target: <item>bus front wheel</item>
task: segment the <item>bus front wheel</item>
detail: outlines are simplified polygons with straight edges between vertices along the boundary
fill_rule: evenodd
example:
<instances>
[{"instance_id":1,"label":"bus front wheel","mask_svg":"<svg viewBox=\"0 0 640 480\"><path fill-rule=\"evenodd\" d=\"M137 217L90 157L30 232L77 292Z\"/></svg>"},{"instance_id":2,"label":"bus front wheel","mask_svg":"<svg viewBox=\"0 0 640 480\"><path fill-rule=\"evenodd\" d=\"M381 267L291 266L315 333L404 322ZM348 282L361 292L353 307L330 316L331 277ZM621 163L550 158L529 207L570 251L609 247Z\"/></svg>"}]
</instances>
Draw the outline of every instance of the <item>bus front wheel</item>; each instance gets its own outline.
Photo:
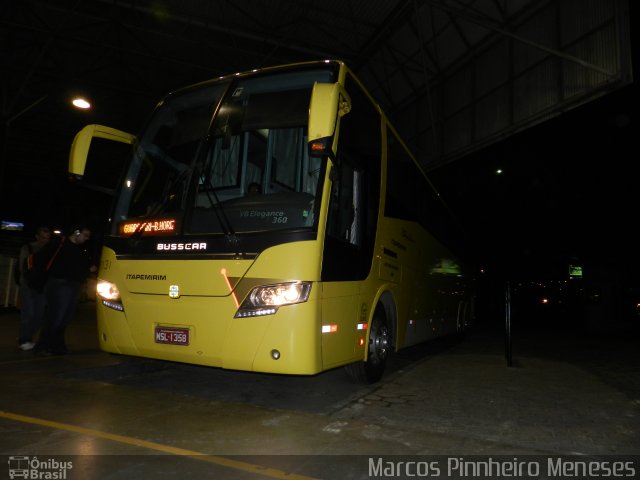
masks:
<instances>
[{"instance_id":1,"label":"bus front wheel","mask_svg":"<svg viewBox=\"0 0 640 480\"><path fill-rule=\"evenodd\" d=\"M369 342L367 360L358 362L345 366L345 369L350 378L359 383L375 383L382 377L389 352L390 344L390 336L385 313L382 307L378 305L373 316L369 332Z\"/></svg>"}]
</instances>

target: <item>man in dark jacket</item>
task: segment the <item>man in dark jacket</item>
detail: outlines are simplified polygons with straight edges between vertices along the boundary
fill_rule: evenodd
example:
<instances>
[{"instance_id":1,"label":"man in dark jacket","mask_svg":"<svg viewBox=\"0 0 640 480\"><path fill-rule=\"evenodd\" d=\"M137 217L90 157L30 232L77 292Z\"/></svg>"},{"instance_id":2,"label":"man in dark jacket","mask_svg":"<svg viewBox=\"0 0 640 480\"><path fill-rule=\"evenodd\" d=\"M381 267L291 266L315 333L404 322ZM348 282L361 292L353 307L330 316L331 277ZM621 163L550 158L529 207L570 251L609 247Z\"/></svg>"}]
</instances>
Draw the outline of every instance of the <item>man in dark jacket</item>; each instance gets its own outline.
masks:
<instances>
[{"instance_id":1,"label":"man in dark jacket","mask_svg":"<svg viewBox=\"0 0 640 480\"><path fill-rule=\"evenodd\" d=\"M75 315L76 309L82 286L90 272L95 271L96 267L90 265L90 258L83 245L91 237L91 230L87 227L80 227L67 237L57 237L40 251L48 257L48 277L44 288L47 307L44 325L38 342L34 350L38 352L58 354L68 353L64 337L66 328Z\"/></svg>"}]
</instances>

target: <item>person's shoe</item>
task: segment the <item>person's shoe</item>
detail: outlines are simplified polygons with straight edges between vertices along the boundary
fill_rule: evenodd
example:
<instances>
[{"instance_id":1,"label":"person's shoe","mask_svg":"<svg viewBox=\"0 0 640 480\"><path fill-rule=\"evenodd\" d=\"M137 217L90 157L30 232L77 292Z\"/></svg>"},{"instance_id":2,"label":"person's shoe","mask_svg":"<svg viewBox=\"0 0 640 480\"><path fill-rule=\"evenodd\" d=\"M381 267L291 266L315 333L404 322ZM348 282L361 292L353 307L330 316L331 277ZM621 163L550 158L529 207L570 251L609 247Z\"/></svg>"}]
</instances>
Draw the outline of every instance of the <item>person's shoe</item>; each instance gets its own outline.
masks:
<instances>
[{"instance_id":1,"label":"person's shoe","mask_svg":"<svg viewBox=\"0 0 640 480\"><path fill-rule=\"evenodd\" d=\"M24 342L19 345L19 348L24 351L32 350L34 348L35 344L32 342L26 341L28 342Z\"/></svg>"}]
</instances>

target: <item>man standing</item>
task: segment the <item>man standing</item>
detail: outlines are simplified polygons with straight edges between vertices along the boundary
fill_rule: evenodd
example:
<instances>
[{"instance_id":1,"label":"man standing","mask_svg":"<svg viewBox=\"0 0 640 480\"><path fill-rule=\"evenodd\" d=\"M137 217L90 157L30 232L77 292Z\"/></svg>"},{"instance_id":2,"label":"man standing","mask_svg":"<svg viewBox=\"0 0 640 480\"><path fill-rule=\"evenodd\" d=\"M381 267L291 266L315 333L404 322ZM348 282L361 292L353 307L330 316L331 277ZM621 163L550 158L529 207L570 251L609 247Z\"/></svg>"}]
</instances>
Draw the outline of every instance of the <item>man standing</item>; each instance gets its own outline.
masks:
<instances>
[{"instance_id":1,"label":"man standing","mask_svg":"<svg viewBox=\"0 0 640 480\"><path fill-rule=\"evenodd\" d=\"M58 237L40 252L48 258L48 277L45 286L45 296L47 306L44 325L35 348L36 352L59 354L67 353L64 336L66 328L75 315L77 305L82 286L90 272L97 271L96 267L90 265L90 258L83 244L90 239L91 231L88 227L78 227L67 237Z\"/></svg>"},{"instance_id":2,"label":"man standing","mask_svg":"<svg viewBox=\"0 0 640 480\"><path fill-rule=\"evenodd\" d=\"M19 282L21 303L21 317L18 340L19 348L23 350L31 350L34 346L33 339L35 334L40 328L43 322L45 310L45 298L43 290L30 287L25 278L25 268L29 256L39 251L44 245L48 243L51 237L51 230L47 227L38 227L35 236L35 241L30 242L22 246L19 255L18 266L20 270Z\"/></svg>"}]
</instances>

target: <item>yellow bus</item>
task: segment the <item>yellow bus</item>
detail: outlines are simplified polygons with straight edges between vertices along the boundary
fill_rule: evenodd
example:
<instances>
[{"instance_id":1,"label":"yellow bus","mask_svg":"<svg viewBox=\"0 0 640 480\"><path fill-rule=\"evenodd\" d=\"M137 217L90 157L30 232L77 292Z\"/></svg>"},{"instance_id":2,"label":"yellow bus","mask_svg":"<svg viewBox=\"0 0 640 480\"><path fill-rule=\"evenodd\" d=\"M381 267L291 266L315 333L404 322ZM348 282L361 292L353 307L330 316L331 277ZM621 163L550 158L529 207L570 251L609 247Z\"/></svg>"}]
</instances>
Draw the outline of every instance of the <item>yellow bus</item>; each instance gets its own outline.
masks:
<instances>
[{"instance_id":1,"label":"yellow bus","mask_svg":"<svg viewBox=\"0 0 640 480\"><path fill-rule=\"evenodd\" d=\"M97 289L97 317L100 348L107 352L246 371L310 375L344 365L353 378L373 383L381 378L389 352L462 330L472 314L471 274L448 246L451 235L446 212L437 192L385 116L349 68L341 61L316 61L233 74L175 91L160 101L139 137L100 125L88 125L75 136L70 155L70 174L83 177L93 137L131 144L131 157L118 184L109 230L104 239Z\"/></svg>"}]
</instances>

